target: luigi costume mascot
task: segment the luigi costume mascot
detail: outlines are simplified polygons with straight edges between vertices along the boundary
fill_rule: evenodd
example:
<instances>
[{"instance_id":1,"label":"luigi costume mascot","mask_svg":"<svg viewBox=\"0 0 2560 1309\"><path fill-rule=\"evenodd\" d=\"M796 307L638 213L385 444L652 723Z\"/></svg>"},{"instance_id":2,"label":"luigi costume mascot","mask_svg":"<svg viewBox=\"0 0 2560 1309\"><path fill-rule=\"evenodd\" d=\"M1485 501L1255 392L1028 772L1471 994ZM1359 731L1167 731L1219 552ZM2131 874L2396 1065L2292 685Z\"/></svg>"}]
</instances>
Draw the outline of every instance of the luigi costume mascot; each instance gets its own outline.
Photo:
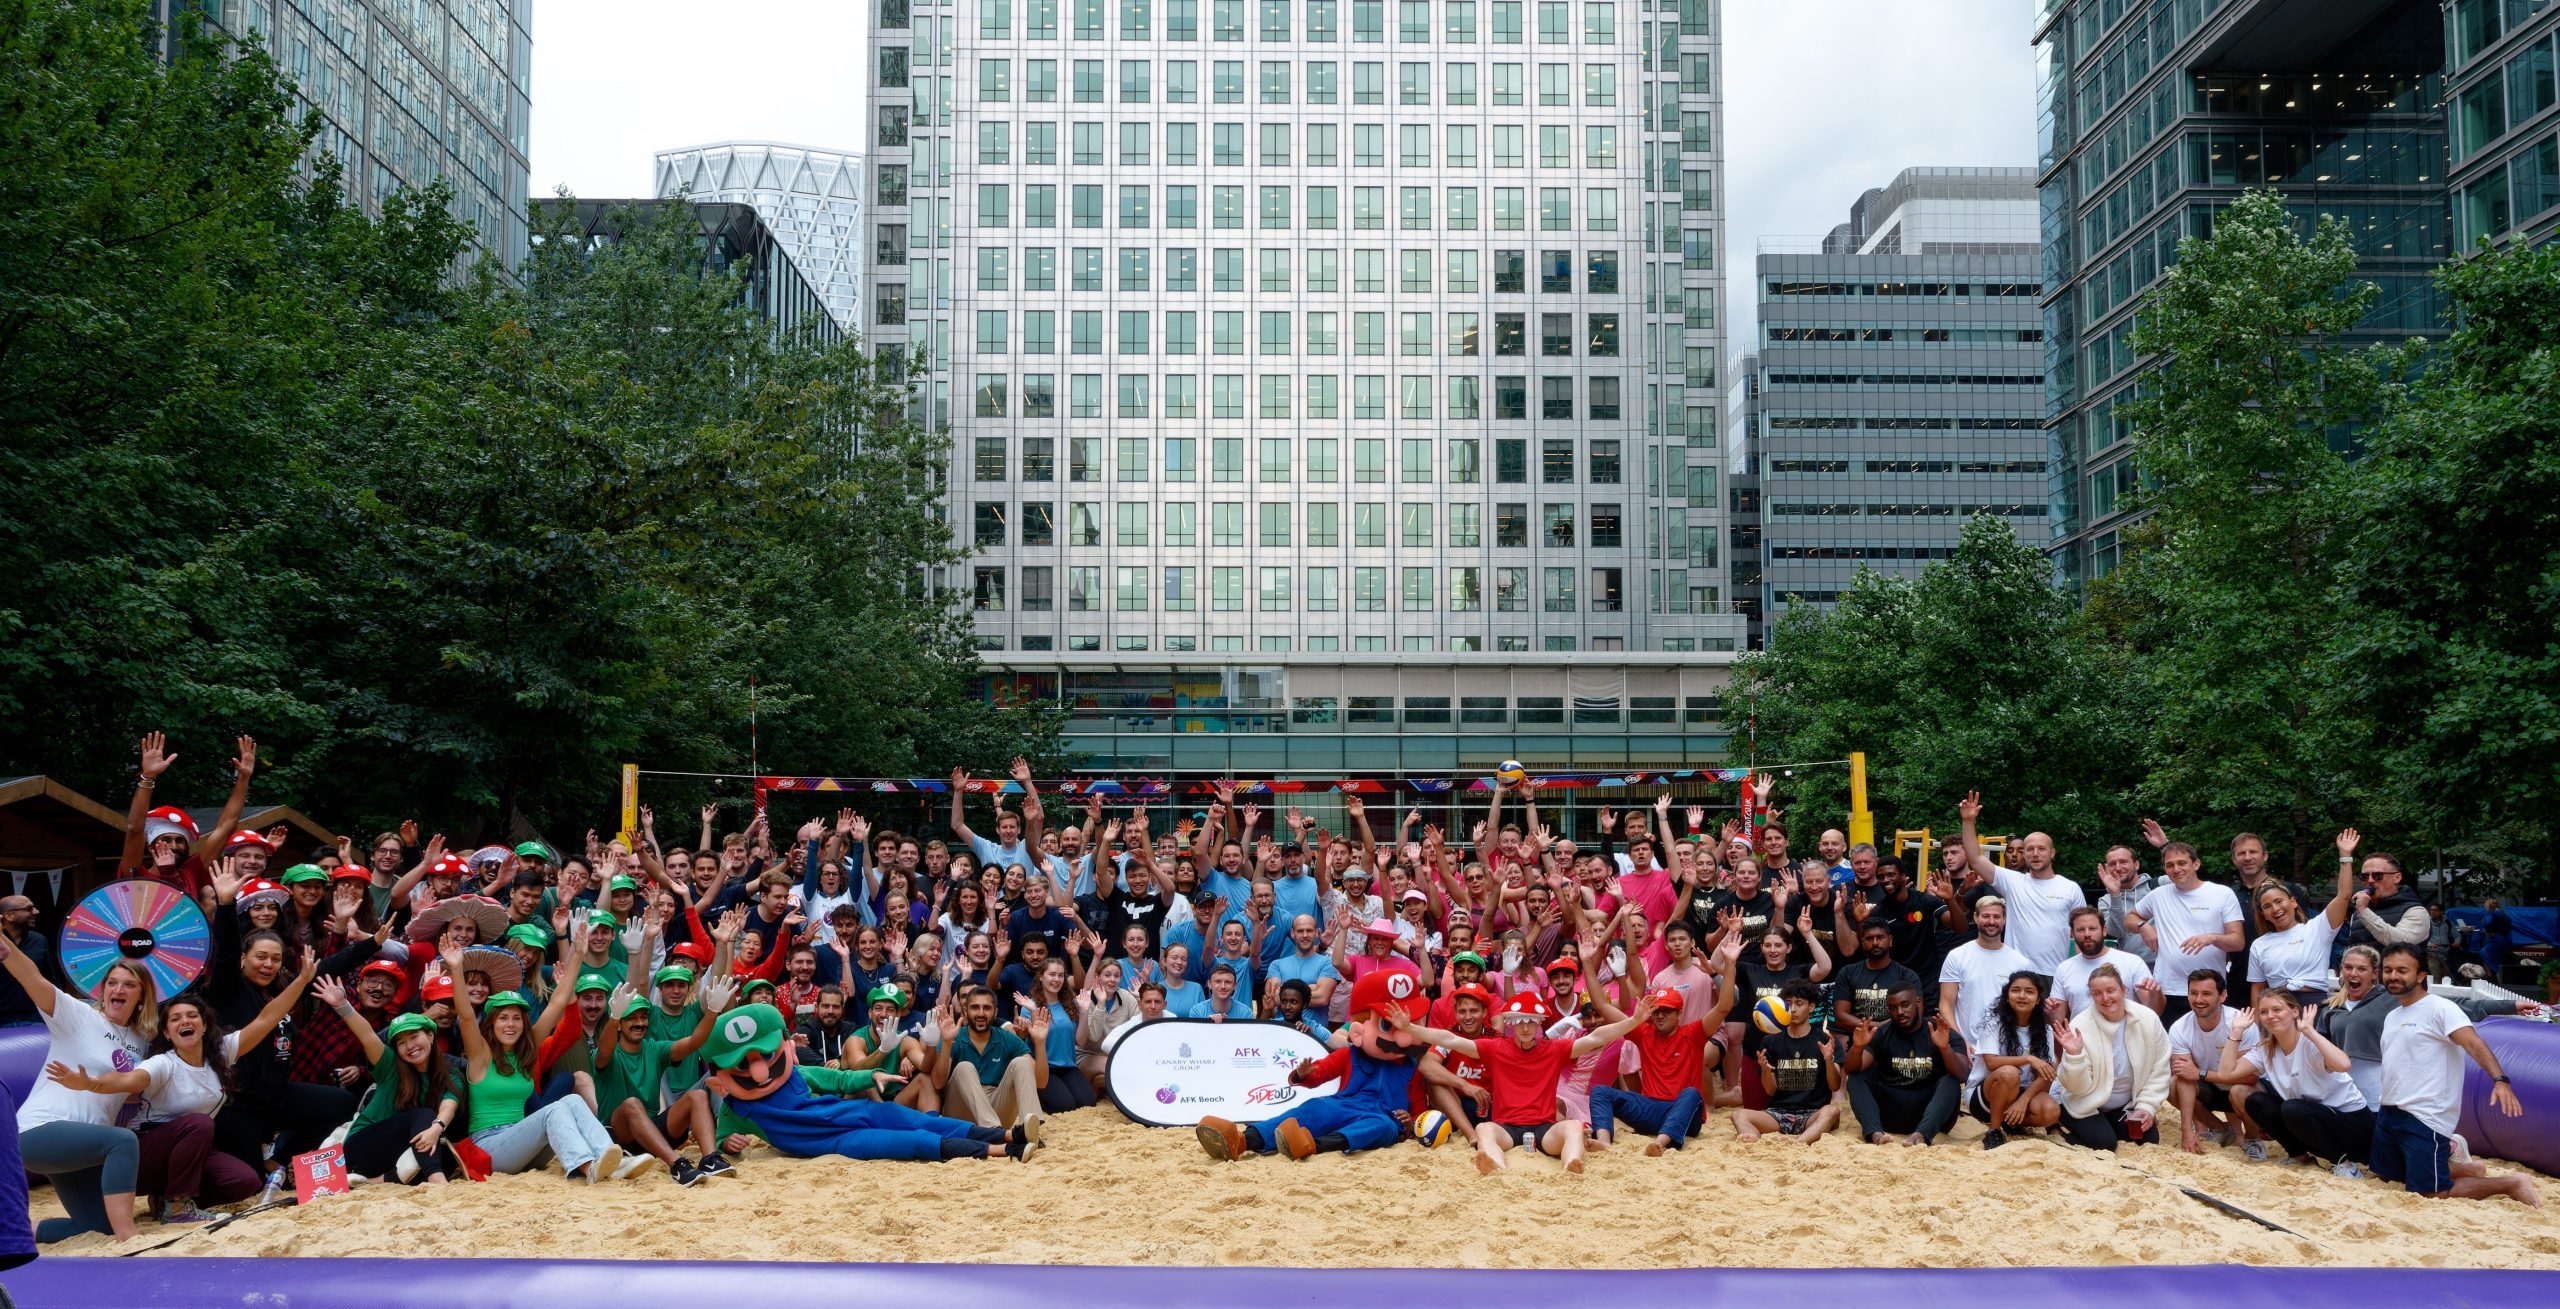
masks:
<instances>
[{"instance_id":1,"label":"luigi costume mascot","mask_svg":"<svg viewBox=\"0 0 2560 1309\"><path fill-rule=\"evenodd\" d=\"M713 1068L709 1084L726 1099L728 1109L785 1154L799 1159L833 1155L857 1159L928 1161L959 1159L1026 1159L1039 1145L1037 1120L1011 1129L987 1128L878 1101L821 1094L811 1084L822 1073L840 1090L856 1090L850 1075L834 1070L799 1068L787 1024L776 1006L757 1002L734 1009L719 1019L703 1052Z\"/></svg>"},{"instance_id":2,"label":"luigi costume mascot","mask_svg":"<svg viewBox=\"0 0 2560 1309\"><path fill-rule=\"evenodd\" d=\"M1225 1162L1276 1151L1300 1161L1325 1150L1352 1153L1394 1144L1411 1121L1412 1087L1418 1061L1429 1047L1400 1038L1386 1018L1390 1012L1424 1005L1419 978L1407 973L1382 971L1363 976L1352 988L1346 1043L1322 1059L1300 1062L1287 1079L1294 1085L1311 1088L1339 1078L1341 1090L1268 1120L1239 1124L1219 1117L1204 1117L1194 1130L1201 1145L1211 1157Z\"/></svg>"}]
</instances>

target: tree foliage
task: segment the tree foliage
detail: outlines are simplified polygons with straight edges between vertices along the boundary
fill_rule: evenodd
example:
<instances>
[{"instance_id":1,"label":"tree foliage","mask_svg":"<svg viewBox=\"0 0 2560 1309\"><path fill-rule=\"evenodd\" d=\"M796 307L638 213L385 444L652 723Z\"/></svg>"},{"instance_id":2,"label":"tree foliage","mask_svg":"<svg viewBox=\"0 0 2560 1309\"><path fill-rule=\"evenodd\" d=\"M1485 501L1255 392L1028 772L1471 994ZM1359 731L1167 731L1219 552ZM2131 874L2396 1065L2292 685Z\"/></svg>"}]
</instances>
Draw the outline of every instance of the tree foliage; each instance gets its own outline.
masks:
<instances>
[{"instance_id":1,"label":"tree foliage","mask_svg":"<svg viewBox=\"0 0 2560 1309\"><path fill-rule=\"evenodd\" d=\"M753 685L763 758L777 770L907 774L1053 748L1054 719L980 703L965 626L926 582L955 558L938 483L943 441L908 421L907 390L855 341L779 335L740 300L742 270L709 271L687 207L672 203L623 216L621 241L591 248L558 205L527 268L449 277L467 236L436 192L392 200L378 221L342 206L330 171L296 176L312 135L262 54L189 34L187 54L164 66L138 0L79 6L0 0L9 99L0 118L0 231L24 257L0 269L0 477L0 765L119 794L139 731L258 735L269 761L261 788L338 820L586 824L611 796L615 765L743 771ZM179 793L211 793L211 749L196 749L205 772Z\"/></svg>"}]
</instances>

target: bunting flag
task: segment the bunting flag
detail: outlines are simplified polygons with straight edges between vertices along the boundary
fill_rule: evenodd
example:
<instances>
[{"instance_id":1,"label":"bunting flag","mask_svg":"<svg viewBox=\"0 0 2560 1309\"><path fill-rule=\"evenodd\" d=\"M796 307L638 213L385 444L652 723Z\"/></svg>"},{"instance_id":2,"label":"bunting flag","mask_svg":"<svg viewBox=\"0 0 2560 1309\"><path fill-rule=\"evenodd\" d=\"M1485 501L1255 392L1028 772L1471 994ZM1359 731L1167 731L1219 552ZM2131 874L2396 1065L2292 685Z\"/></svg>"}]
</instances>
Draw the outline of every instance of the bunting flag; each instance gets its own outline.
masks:
<instances>
[{"instance_id":1,"label":"bunting flag","mask_svg":"<svg viewBox=\"0 0 2560 1309\"><path fill-rule=\"evenodd\" d=\"M1497 784L1490 777L1394 778L1235 779L1231 785L1239 797L1335 793L1369 795L1400 793L1431 795L1490 794ZM1747 767L1595 773L1531 774L1521 786L1530 791L1570 790L1600 787L1658 786L1685 783L1747 783L1754 773ZM1219 784L1212 780L1171 780L1160 778L1085 778L1035 779L1030 788L1046 795L1147 799L1215 795ZM760 803L767 793L948 795L952 783L941 778L847 778L820 776L763 776L754 780ZM984 795L1023 794L1024 786L1008 777L972 777L964 783L965 792Z\"/></svg>"}]
</instances>

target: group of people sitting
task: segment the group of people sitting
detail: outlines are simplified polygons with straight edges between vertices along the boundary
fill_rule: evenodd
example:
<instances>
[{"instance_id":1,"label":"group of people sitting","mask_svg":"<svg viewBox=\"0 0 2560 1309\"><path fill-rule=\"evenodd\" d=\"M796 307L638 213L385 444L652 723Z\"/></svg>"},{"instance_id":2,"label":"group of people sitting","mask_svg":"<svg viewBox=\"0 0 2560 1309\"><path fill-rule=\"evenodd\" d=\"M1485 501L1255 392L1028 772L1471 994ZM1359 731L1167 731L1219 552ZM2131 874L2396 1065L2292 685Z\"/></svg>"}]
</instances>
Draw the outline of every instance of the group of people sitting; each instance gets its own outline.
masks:
<instances>
[{"instance_id":1,"label":"group of people sitting","mask_svg":"<svg viewBox=\"0 0 2560 1309\"><path fill-rule=\"evenodd\" d=\"M237 829L256 745L242 739L231 801L209 834L153 794L172 757L157 733L142 742L125 868L199 897L213 924L211 960L186 991L161 997L141 964L119 961L87 995L0 932L0 991L18 991L50 1036L46 1075L18 1111L20 1152L65 1208L39 1235L133 1234L139 1196L162 1223L185 1223L274 1187L293 1157L336 1142L353 1176L420 1185L549 1166L584 1184L664 1174L681 1187L730 1176L742 1149L899 1160L1021 1160L1040 1150L1044 1120L1106 1097L1109 1052L1132 1025L1161 1018L1281 1023L1332 1051L1291 1076L1335 1091L1262 1123L1203 1122L1197 1136L1213 1157L1380 1148L1434 1112L1471 1138L1487 1172L1528 1148L1579 1172L1587 1148L1677 1149L1722 1113L1740 1138L1811 1142L1851 1121L1865 1141L1927 1146L1966 1112L1986 1122L1985 1147L2044 1130L2093 1149L2154 1140L2174 1106L2182 1145L2375 1173L2423 1193L2536 1199L2530 1180L2461 1158L2453 1132L2465 1060L2489 1072L2501 1112L2522 1110L2463 1006L2429 994L2422 953L2428 918L2397 861L2341 833L2335 892L2323 900L2266 873L2263 843L2232 847L2242 890L2206 879L2196 850L2149 826L2165 878L2146 876L2131 845L2106 852L2093 905L2039 833L2006 843L2015 869L1986 857L1972 797L1935 867L1912 869L1830 830L1799 860L1761 781L1761 824L1707 830L1704 810L1602 811L1585 848L1541 822L1532 793L1498 786L1463 843L1411 813L1383 836L1351 793L1339 835L1288 809L1275 824L1223 785L1206 809L1153 833L1145 810L1108 818L1098 797L1054 826L1022 760L1004 784L951 776L948 840L878 829L848 808L777 841L763 816L717 840L708 804L695 843L662 840L647 809L636 832L564 855L538 840L461 852L409 825L281 867L282 836ZM992 838L970 826L968 796L997 793Z\"/></svg>"}]
</instances>

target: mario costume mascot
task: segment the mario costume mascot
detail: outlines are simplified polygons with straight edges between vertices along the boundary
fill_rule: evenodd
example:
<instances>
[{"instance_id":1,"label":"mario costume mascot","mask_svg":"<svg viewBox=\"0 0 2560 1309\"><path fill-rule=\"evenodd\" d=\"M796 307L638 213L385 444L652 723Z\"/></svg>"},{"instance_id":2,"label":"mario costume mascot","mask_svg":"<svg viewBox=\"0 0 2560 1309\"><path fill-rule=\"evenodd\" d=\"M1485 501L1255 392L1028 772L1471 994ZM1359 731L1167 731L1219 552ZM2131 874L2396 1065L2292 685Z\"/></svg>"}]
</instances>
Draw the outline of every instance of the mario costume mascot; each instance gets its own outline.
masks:
<instances>
[{"instance_id":1,"label":"mario costume mascot","mask_svg":"<svg viewBox=\"0 0 2560 1309\"><path fill-rule=\"evenodd\" d=\"M1346 1043L1319 1060L1301 1062L1288 1076L1293 1085L1312 1087L1341 1078L1340 1091L1274 1118L1243 1124L1205 1116L1194 1130L1209 1156L1224 1161L1277 1150L1299 1161L1324 1151L1356 1152L1390 1145L1401 1138L1411 1118L1412 1088L1419 1059L1429 1048L1417 1042L1408 1045L1391 1030L1387 1012L1422 1006L1421 979L1409 973L1382 971L1363 976L1352 988Z\"/></svg>"},{"instance_id":2,"label":"mario costume mascot","mask_svg":"<svg viewBox=\"0 0 2560 1309\"><path fill-rule=\"evenodd\" d=\"M796 1045L778 1008L761 1002L734 1009L719 1019L703 1052L713 1068L708 1084L726 1099L728 1111L749 1122L784 1155L800 1158L834 1155L856 1159L926 1161L957 1159L1024 1159L1039 1146L1037 1120L1011 1129L987 1128L878 1101L821 1096L812 1091L810 1076L821 1071L796 1067Z\"/></svg>"}]
</instances>

